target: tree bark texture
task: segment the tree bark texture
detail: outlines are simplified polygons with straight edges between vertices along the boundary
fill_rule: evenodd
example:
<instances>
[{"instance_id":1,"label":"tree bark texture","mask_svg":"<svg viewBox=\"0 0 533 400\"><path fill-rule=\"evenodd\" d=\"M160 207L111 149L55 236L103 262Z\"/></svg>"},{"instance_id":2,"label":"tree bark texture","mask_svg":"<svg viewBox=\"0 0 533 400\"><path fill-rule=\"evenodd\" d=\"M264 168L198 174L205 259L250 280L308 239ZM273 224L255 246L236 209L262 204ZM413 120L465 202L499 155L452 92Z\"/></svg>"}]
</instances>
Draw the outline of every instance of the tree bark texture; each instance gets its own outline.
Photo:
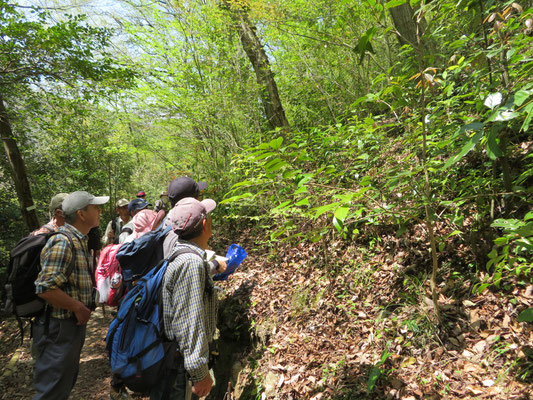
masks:
<instances>
[{"instance_id":1,"label":"tree bark texture","mask_svg":"<svg viewBox=\"0 0 533 400\"><path fill-rule=\"evenodd\" d=\"M398 38L401 45L409 44L415 48L419 48L417 37L422 35L428 25L423 17L418 25L416 22L415 12L408 2L407 2L399 6L393 7L389 9L394 26L396 29ZM417 29L423 30L417 34Z\"/></svg>"},{"instance_id":2,"label":"tree bark texture","mask_svg":"<svg viewBox=\"0 0 533 400\"><path fill-rule=\"evenodd\" d=\"M288 131L290 127L287 119L280 99L276 82L265 51L259 39L256 34L255 29L250 23L245 13L233 11L234 16L241 43L252 65L255 72L257 81L260 87L262 101L267 119L272 129L280 128L284 131Z\"/></svg>"},{"instance_id":3,"label":"tree bark texture","mask_svg":"<svg viewBox=\"0 0 533 400\"><path fill-rule=\"evenodd\" d=\"M26 172L25 164L17 144L14 138L6 108L5 108L3 99L0 95L0 133L6 154L10 167L18 199L23 220L30 232L40 227L40 224L34 204Z\"/></svg>"}]
</instances>

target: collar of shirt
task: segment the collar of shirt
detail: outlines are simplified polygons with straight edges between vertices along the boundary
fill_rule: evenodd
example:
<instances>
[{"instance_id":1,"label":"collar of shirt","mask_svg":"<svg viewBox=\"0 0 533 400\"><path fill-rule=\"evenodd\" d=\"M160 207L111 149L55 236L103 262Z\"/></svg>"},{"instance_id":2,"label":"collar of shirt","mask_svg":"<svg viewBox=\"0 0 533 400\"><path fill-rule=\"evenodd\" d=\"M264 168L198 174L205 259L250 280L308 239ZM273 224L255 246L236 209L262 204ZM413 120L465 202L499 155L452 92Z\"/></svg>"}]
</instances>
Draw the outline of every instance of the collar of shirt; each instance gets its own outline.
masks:
<instances>
[{"instance_id":1,"label":"collar of shirt","mask_svg":"<svg viewBox=\"0 0 533 400\"><path fill-rule=\"evenodd\" d=\"M87 235L82 234L79 230L72 225L65 223L64 227L62 228L74 234L77 238L81 240L85 239L86 240L88 238Z\"/></svg>"},{"instance_id":2,"label":"collar of shirt","mask_svg":"<svg viewBox=\"0 0 533 400\"><path fill-rule=\"evenodd\" d=\"M175 248L180 245L185 245L191 248L197 252L202 258L205 262L206 258L206 251L196 244L196 243L184 240L182 240L178 238Z\"/></svg>"},{"instance_id":3,"label":"collar of shirt","mask_svg":"<svg viewBox=\"0 0 533 400\"><path fill-rule=\"evenodd\" d=\"M47 225L53 228L54 230L58 228L58 225L57 225L55 217L53 218L51 218L49 222L45 225Z\"/></svg>"}]
</instances>

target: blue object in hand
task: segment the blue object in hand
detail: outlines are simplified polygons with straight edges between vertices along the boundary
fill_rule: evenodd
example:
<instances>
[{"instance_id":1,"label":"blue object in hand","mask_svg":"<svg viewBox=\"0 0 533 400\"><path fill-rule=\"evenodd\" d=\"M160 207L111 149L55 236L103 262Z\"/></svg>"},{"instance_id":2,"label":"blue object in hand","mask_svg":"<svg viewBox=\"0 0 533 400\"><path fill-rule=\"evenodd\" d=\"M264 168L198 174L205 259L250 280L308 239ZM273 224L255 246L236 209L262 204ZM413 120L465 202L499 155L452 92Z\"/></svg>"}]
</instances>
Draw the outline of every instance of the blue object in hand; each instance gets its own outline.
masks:
<instances>
[{"instance_id":1,"label":"blue object in hand","mask_svg":"<svg viewBox=\"0 0 533 400\"><path fill-rule=\"evenodd\" d=\"M247 255L246 251L240 246L236 244L230 245L226 254L226 258L228 258L226 271L222 273L216 274L212 279L216 281L222 281L220 280L226 281L229 275L233 274L238 266L240 265Z\"/></svg>"}]
</instances>

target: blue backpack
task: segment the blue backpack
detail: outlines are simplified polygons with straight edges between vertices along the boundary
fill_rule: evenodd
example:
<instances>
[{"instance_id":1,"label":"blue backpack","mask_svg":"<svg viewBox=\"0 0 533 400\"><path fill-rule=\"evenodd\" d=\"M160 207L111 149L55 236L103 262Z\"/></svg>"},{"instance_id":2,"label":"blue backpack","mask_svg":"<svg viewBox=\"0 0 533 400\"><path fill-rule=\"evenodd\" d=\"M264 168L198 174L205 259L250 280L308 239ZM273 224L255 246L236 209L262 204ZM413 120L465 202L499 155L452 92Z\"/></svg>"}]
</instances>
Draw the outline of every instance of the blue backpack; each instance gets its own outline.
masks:
<instances>
[{"instance_id":1,"label":"blue backpack","mask_svg":"<svg viewBox=\"0 0 533 400\"><path fill-rule=\"evenodd\" d=\"M166 236L171 231L171 226L168 226L164 229L160 228L154 231L151 231L128 243L124 243L116 255L116 257L120 264L124 281L129 289L131 286L131 281L139 278L145 275L148 271L159 263L163 258L163 243Z\"/></svg>"},{"instance_id":2,"label":"blue backpack","mask_svg":"<svg viewBox=\"0 0 533 400\"><path fill-rule=\"evenodd\" d=\"M177 342L166 339L163 323L162 298L161 294L163 278L166 268L178 255L188 253L198 254L191 249L180 249L167 259L162 261L137 282L135 286L126 294L121 303L115 319L111 323L106 338L106 346L110 360L112 372L120 377L126 386L135 392L144 393L150 390L161 377L165 375L174 363L177 355Z\"/></svg>"}]
</instances>

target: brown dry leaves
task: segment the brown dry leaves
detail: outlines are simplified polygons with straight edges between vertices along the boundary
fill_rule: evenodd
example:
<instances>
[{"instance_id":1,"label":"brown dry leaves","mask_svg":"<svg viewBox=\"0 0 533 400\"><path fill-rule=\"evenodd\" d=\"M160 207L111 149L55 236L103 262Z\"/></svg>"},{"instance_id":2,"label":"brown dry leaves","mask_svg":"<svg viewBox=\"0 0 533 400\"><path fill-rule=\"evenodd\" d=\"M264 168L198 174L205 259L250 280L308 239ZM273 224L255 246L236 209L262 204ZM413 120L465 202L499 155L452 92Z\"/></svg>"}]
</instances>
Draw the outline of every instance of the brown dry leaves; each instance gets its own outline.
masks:
<instances>
[{"instance_id":1,"label":"brown dry leaves","mask_svg":"<svg viewBox=\"0 0 533 400\"><path fill-rule=\"evenodd\" d=\"M528 384L516 380L516 373L524 356L522 349L533 344L533 333L527 324L515 322L518 310L530 304L530 288L517 288L510 297L486 292L473 298L457 299L441 295L439 300L446 320L445 326L431 333L424 330L433 325L429 321L432 317L431 302L425 304L424 299L430 292L426 284L421 287L426 292L412 303L404 297L404 274L398 260L402 254L382 248L375 251L376 255L364 257L353 247L346 247L339 243L331 243L325 254L319 245L300 245L295 248L277 248L278 260L267 263L267 256L251 253L245 267L229 280L227 290L228 295L245 280L253 279L256 283L251 295L251 306L248 317L255 322L255 332L262 332L256 343L262 356L253 377L263 379L263 398L298 399L327 399L334 398L367 399L475 399L528 399L533 393ZM371 368L377 364L386 348L390 354L381 368L383 372L372 393L367 395L366 388ZM345 268L336 278L325 270L332 269L335 263L359 267ZM461 286L462 282L452 282L452 286Z\"/></svg>"}]
</instances>

